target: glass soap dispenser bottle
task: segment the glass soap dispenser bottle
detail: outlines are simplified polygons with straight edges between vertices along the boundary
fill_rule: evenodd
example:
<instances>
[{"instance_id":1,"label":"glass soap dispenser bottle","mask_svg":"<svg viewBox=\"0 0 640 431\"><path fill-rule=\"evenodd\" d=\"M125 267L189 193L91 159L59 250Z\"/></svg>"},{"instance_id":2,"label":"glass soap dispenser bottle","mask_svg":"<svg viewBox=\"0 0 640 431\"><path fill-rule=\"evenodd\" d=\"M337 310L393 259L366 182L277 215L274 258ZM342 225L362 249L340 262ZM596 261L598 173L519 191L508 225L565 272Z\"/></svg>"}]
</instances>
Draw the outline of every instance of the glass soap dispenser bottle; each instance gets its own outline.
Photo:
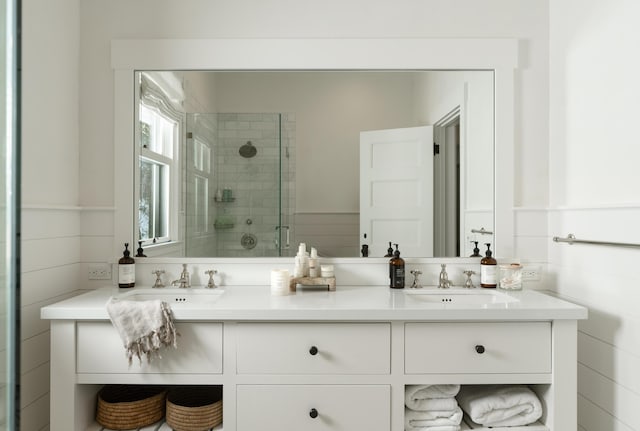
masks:
<instances>
[{"instance_id":1,"label":"glass soap dispenser bottle","mask_svg":"<svg viewBox=\"0 0 640 431\"><path fill-rule=\"evenodd\" d=\"M400 256L400 252L398 248L398 244L395 243L396 249L394 253L394 257L389 261L390 279L390 288L394 288L401 289L405 287L405 261Z\"/></svg>"},{"instance_id":2,"label":"glass soap dispenser bottle","mask_svg":"<svg viewBox=\"0 0 640 431\"><path fill-rule=\"evenodd\" d=\"M492 257L492 252L490 249L490 243L486 243L487 249L485 253L485 257L482 258L480 262L481 266L480 277L481 283L481 287L486 288L496 288L497 284L497 263L496 259Z\"/></svg>"},{"instance_id":3,"label":"glass soap dispenser bottle","mask_svg":"<svg viewBox=\"0 0 640 431\"><path fill-rule=\"evenodd\" d=\"M120 258L118 262L118 284L119 288L131 288L135 286L135 261L133 257L130 257L130 252L128 249L129 244L125 242L125 249L123 252L123 257Z\"/></svg>"}]
</instances>

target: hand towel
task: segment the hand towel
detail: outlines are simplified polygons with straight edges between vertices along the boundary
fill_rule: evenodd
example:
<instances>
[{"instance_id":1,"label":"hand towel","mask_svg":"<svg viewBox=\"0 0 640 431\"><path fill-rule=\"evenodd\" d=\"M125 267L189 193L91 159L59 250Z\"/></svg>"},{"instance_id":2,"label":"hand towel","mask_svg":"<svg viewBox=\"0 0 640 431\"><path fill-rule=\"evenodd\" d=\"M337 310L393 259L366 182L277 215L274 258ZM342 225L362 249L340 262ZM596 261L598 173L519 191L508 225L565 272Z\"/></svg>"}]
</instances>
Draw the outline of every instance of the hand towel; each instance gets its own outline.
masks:
<instances>
[{"instance_id":1,"label":"hand towel","mask_svg":"<svg viewBox=\"0 0 640 431\"><path fill-rule=\"evenodd\" d=\"M472 421L485 426L497 427L502 426L519 426L531 424L539 419L542 415L542 407L539 399L528 387L521 385L508 386L504 385L471 385L462 387L457 397L460 407L468 414Z\"/></svg>"},{"instance_id":2,"label":"hand towel","mask_svg":"<svg viewBox=\"0 0 640 431\"><path fill-rule=\"evenodd\" d=\"M420 412L405 408L405 415L404 419L405 425L405 431L459 431L462 418L462 410L458 407L453 413L449 412L445 413L449 416L439 417L433 415L439 414L435 412Z\"/></svg>"},{"instance_id":3,"label":"hand towel","mask_svg":"<svg viewBox=\"0 0 640 431\"><path fill-rule=\"evenodd\" d=\"M429 410L452 410L457 406L457 402L453 398L459 391L461 385L449 384L442 384L438 385L407 385L405 388L405 405L411 409L420 411ZM438 401L440 400L448 400L446 401Z\"/></svg>"},{"instance_id":4,"label":"hand towel","mask_svg":"<svg viewBox=\"0 0 640 431\"><path fill-rule=\"evenodd\" d=\"M130 366L134 355L142 362L142 356L146 356L149 363L154 355L160 357L160 349L169 346L177 347L177 332L174 324L172 310L168 304L160 300L144 301L130 301L111 298L107 303L106 307L112 323L118 332L123 342L128 360Z\"/></svg>"}]
</instances>

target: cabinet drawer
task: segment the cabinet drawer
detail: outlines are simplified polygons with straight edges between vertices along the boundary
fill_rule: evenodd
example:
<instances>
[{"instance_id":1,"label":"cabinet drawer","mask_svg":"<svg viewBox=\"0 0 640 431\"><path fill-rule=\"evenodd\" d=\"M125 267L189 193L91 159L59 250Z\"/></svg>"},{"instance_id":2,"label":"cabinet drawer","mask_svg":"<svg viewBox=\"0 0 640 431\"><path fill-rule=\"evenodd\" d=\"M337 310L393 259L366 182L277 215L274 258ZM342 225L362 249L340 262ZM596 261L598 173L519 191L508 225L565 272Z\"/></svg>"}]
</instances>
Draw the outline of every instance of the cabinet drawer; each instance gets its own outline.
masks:
<instances>
[{"instance_id":1,"label":"cabinet drawer","mask_svg":"<svg viewBox=\"0 0 640 431\"><path fill-rule=\"evenodd\" d=\"M549 322L510 322L508 323L406 323L405 328L405 374L415 374L502 373L551 373L551 330Z\"/></svg>"},{"instance_id":2,"label":"cabinet drawer","mask_svg":"<svg viewBox=\"0 0 640 431\"><path fill-rule=\"evenodd\" d=\"M179 373L183 374L222 373L222 323L186 322L177 322L176 327L180 335L177 340L177 350L170 347L161 350L161 358L153 358L152 363L147 363L146 358L142 358L142 364L135 356L130 368L120 336L110 322L78 322L77 327L77 373Z\"/></svg>"},{"instance_id":3,"label":"cabinet drawer","mask_svg":"<svg viewBox=\"0 0 640 431\"><path fill-rule=\"evenodd\" d=\"M237 370L239 374L390 374L390 325L385 323L367 323L363 324L353 323L338 324L310 323L256 323L238 324L237 351Z\"/></svg>"},{"instance_id":4,"label":"cabinet drawer","mask_svg":"<svg viewBox=\"0 0 640 431\"><path fill-rule=\"evenodd\" d=\"M313 431L334 430L349 430L386 431L390 430L390 387L382 385L351 386L335 385L297 385L293 386L283 385L242 385L237 387L237 431L253 431L257 430L270 431L297 430Z\"/></svg>"}]
</instances>

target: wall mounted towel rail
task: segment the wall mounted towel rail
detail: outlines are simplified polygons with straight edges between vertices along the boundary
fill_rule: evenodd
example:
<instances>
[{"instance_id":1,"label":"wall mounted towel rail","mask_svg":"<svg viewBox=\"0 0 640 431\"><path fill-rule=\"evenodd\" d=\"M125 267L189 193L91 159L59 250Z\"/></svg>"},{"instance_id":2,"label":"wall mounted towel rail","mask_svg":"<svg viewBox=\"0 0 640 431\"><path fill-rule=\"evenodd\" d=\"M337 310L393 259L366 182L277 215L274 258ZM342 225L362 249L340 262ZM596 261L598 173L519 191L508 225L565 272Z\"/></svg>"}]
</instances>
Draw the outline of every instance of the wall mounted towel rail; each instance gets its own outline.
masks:
<instances>
[{"instance_id":1,"label":"wall mounted towel rail","mask_svg":"<svg viewBox=\"0 0 640 431\"><path fill-rule=\"evenodd\" d=\"M491 235L494 233L491 231L486 230L483 226L481 229L471 229L471 233L475 233Z\"/></svg>"},{"instance_id":2,"label":"wall mounted towel rail","mask_svg":"<svg viewBox=\"0 0 640 431\"><path fill-rule=\"evenodd\" d=\"M570 245L575 243L586 244L600 245L609 246L623 247L632 248L640 248L640 244L614 242L602 241L586 240L576 239L575 235L570 234L565 238L557 237L553 237L553 241L556 242L569 243Z\"/></svg>"}]
</instances>

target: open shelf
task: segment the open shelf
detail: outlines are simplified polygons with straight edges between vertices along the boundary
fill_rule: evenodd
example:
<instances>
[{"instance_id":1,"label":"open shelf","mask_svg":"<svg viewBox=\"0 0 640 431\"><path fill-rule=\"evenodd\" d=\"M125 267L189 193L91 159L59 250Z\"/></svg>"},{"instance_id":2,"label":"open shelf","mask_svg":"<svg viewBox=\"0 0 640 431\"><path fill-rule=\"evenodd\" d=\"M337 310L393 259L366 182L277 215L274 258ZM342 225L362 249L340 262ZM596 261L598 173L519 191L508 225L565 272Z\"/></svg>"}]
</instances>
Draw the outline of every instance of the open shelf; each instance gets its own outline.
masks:
<instances>
[{"instance_id":1,"label":"open shelf","mask_svg":"<svg viewBox=\"0 0 640 431\"><path fill-rule=\"evenodd\" d=\"M163 420L159 422L145 427L136 429L135 431L174 431L166 424L167 423ZM103 427L96 423L85 430L88 431L114 431ZM212 431L223 431L223 424L215 427L210 430Z\"/></svg>"}]
</instances>

